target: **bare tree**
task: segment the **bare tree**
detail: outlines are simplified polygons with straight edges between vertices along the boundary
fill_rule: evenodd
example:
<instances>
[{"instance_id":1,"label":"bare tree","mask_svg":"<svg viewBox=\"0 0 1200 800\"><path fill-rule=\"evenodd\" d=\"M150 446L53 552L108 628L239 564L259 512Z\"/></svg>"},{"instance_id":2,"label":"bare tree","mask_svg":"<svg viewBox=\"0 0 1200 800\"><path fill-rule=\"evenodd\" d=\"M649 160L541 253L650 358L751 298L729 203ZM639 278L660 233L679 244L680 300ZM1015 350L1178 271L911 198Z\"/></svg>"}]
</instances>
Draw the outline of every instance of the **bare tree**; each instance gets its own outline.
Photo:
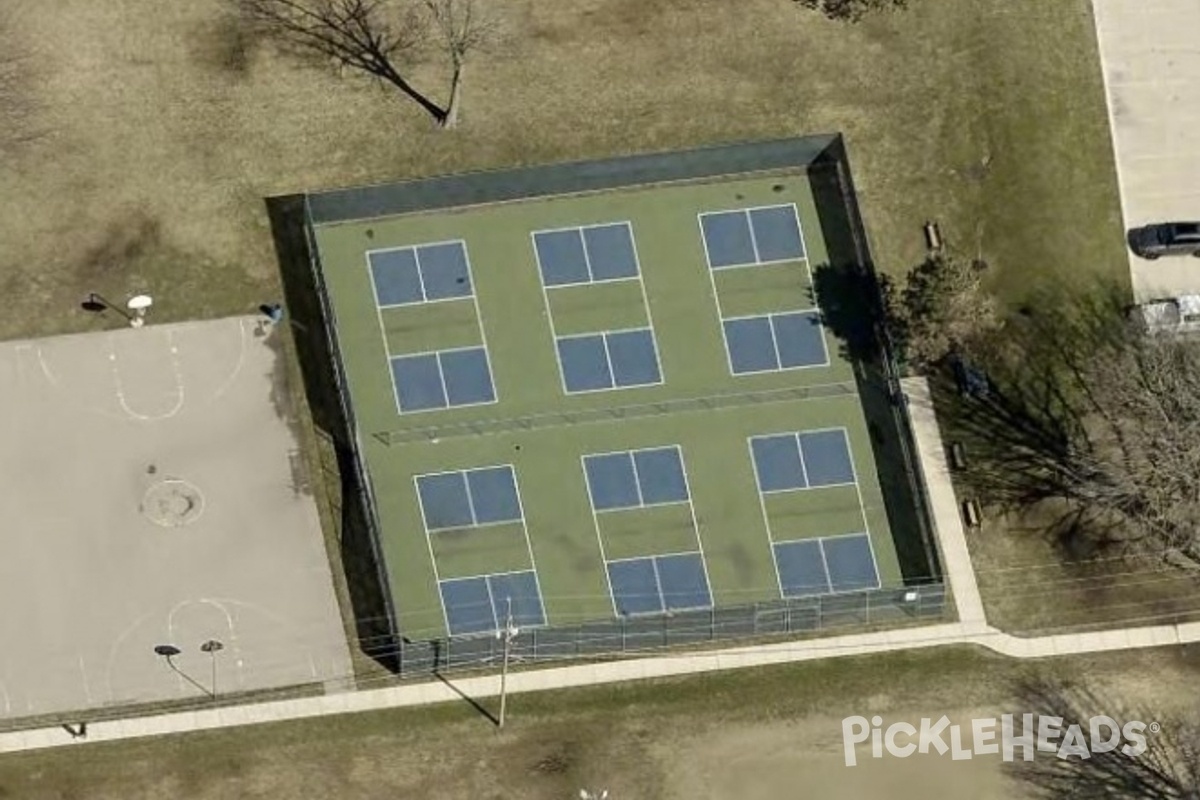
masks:
<instances>
[{"instance_id":1,"label":"bare tree","mask_svg":"<svg viewBox=\"0 0 1200 800\"><path fill-rule=\"evenodd\" d=\"M941 361L952 351L970 349L973 343L987 336L999 326L1000 318L995 301L982 285L982 271L979 265L951 255L936 254L908 273L903 287L898 290L891 288L885 293L890 329L905 360L920 369L928 369Z\"/></svg>"},{"instance_id":2,"label":"bare tree","mask_svg":"<svg viewBox=\"0 0 1200 800\"><path fill-rule=\"evenodd\" d=\"M818 11L831 19L840 21L857 22L870 13L887 9L900 9L907 6L907 0L793 0L798 4L806 8Z\"/></svg>"},{"instance_id":3,"label":"bare tree","mask_svg":"<svg viewBox=\"0 0 1200 800\"><path fill-rule=\"evenodd\" d=\"M331 60L340 68L358 71L391 85L422 108L439 126L450 128L458 123L464 69L469 57L492 42L498 34L497 20L484 12L479 0L238 0L243 16L256 28L300 54ZM430 92L417 88L409 77L411 69L425 58L432 48L447 60L451 73L446 103L438 103Z\"/></svg>"},{"instance_id":4,"label":"bare tree","mask_svg":"<svg viewBox=\"0 0 1200 800\"><path fill-rule=\"evenodd\" d=\"M1092 717L1103 715L1123 724L1130 721L1159 722L1159 733L1146 734L1148 747L1144 753L1128 752L1119 747L1106 752L1091 753L1088 758L1045 756L1029 761L1015 761L1009 766L1016 778L1030 788L1028 797L1049 800L1195 800L1200 797L1200 725L1194 717L1166 720L1126 708L1124 704L1090 690L1050 680L1034 679L1021 686L1020 693L1030 711L1062 719L1062 729L1076 724L1082 732L1088 732Z\"/></svg>"},{"instance_id":5,"label":"bare tree","mask_svg":"<svg viewBox=\"0 0 1200 800\"><path fill-rule=\"evenodd\" d=\"M1064 522L1093 541L1160 559L1190 570L1200 570L1200 341L1175 335L1149 335L1126 318L1123 290L1113 289L1080 296L1046 298L1037 309L1009 321L1004 330L1003 349L989 351L986 368L996 389L983 399L960 400L951 417L952 435L965 437L977 454L967 478L985 497L1018 510L1048 499L1065 505Z\"/></svg>"}]
</instances>

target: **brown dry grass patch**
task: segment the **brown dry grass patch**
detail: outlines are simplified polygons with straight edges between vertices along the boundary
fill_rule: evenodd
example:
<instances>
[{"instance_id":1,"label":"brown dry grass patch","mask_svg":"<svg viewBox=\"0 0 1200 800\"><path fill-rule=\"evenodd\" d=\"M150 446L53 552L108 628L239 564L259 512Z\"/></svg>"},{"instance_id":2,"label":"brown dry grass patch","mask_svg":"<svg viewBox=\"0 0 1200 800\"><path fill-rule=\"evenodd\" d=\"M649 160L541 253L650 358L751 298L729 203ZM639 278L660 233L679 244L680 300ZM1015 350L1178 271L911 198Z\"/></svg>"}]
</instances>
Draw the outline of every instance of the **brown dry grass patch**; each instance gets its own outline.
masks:
<instances>
[{"instance_id":1,"label":"brown dry grass patch","mask_svg":"<svg viewBox=\"0 0 1200 800\"><path fill-rule=\"evenodd\" d=\"M218 315L247 310L279 293L262 198L272 194L477 168L814 132L843 131L848 139L878 260L889 270L902 270L921 258L920 222L937 217L954 245L986 251L1003 290L1024 286L1040 272L1070 266L1115 275L1123 269L1111 161L1087 0L1050 4L1034 0L928 0L856 26L839 25L782 0L665 0L495 1L512 36L503 48L481 57L469 73L461 130L436 132L417 110L368 80L295 65L245 34L220 0L162 4L144 0L59 0L25 4L11 35L36 55L37 124L47 134L0 165L5 192L0 203L0 286L9 301L0 337L82 329L98 324L77 311L80 293L152 291L160 298L159 319ZM417 71L419 83L438 91L447 76L434 64ZM106 252L114 237L137 244L131 251Z\"/></svg>"}]
</instances>

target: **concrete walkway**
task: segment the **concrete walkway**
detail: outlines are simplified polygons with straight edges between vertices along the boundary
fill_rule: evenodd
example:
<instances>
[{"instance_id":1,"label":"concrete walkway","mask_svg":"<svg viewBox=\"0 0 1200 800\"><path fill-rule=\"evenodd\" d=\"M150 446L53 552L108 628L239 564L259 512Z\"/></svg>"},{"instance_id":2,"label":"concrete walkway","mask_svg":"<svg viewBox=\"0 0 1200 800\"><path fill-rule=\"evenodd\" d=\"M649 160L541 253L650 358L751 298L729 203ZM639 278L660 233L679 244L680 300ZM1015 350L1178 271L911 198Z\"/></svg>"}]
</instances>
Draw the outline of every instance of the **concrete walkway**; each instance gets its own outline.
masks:
<instances>
[{"instance_id":1,"label":"concrete walkway","mask_svg":"<svg viewBox=\"0 0 1200 800\"><path fill-rule=\"evenodd\" d=\"M1175 645L1200 641L1200 622L1030 638L1015 637L988 627L972 567L927 386L922 379L908 379L902 384L909 403L945 571L961 621L906 629L698 652L658 655L619 661L515 672L508 677L508 691L514 694L832 658L972 643L1010 657L1026 659ZM452 702L496 696L499 686L495 675L454 680L452 686L438 680L387 688L89 724L86 737L76 738L59 727L0 734L0 753L22 751L316 717L355 712Z\"/></svg>"}]
</instances>

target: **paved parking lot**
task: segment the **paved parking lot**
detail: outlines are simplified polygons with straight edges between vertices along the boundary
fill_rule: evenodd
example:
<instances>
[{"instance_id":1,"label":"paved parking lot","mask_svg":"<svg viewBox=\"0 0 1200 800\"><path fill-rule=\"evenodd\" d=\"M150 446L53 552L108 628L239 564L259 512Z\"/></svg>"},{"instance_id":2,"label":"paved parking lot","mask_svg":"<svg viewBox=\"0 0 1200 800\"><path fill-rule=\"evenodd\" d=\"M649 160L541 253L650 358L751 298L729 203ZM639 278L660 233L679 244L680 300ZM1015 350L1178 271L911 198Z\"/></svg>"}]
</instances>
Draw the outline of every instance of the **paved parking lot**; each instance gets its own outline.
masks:
<instances>
[{"instance_id":1,"label":"paved parking lot","mask_svg":"<svg viewBox=\"0 0 1200 800\"><path fill-rule=\"evenodd\" d=\"M1151 222L1200 219L1200 34L1200 0L1093 0L1115 149L1123 213L1127 228ZM1141 299L1200 292L1200 259L1178 258L1145 261L1130 254L1134 293Z\"/></svg>"}]
</instances>

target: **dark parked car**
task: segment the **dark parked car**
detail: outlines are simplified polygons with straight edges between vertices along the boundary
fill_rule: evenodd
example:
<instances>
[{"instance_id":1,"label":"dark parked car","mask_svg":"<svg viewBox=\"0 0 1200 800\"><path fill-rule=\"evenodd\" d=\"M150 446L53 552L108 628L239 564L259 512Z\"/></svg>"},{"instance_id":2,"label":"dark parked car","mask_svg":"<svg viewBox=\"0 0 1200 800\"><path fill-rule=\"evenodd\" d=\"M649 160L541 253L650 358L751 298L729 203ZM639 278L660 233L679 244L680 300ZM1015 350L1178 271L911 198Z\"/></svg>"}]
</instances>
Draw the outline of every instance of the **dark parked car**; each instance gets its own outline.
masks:
<instances>
[{"instance_id":1,"label":"dark parked car","mask_svg":"<svg viewBox=\"0 0 1200 800\"><path fill-rule=\"evenodd\" d=\"M1128 235L1129 246L1134 253L1143 258L1153 260L1161 256L1188 255L1200 257L1200 222L1171 222L1149 225L1131 230Z\"/></svg>"}]
</instances>

